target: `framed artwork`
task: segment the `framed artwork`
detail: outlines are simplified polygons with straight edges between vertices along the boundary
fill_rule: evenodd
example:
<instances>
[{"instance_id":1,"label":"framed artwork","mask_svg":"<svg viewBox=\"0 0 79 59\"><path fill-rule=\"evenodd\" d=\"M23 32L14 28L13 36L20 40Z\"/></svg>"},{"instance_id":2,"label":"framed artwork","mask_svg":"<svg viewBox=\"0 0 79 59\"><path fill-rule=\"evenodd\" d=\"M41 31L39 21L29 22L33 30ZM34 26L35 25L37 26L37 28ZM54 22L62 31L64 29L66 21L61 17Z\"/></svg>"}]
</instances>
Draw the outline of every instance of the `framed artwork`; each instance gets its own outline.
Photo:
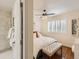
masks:
<instances>
[{"instance_id":1,"label":"framed artwork","mask_svg":"<svg viewBox=\"0 0 79 59\"><path fill-rule=\"evenodd\" d=\"M77 33L77 19L72 19L72 35L76 35Z\"/></svg>"}]
</instances>

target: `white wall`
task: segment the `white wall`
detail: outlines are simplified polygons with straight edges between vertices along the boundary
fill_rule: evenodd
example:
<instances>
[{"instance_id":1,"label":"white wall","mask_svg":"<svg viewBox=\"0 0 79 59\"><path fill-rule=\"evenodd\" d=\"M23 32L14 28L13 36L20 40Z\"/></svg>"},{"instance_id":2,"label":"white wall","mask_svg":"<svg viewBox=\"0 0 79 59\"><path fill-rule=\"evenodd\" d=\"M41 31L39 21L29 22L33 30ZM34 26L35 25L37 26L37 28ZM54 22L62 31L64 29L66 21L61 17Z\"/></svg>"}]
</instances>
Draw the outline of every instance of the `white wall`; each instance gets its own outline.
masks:
<instances>
[{"instance_id":1,"label":"white wall","mask_svg":"<svg viewBox=\"0 0 79 59\"><path fill-rule=\"evenodd\" d=\"M40 14L40 12L34 10L33 13L34 11L33 16L33 31L39 31L40 33L40 16L39 15L37 16L36 14Z\"/></svg>"},{"instance_id":2,"label":"white wall","mask_svg":"<svg viewBox=\"0 0 79 59\"><path fill-rule=\"evenodd\" d=\"M35 15L33 25L33 31L39 31L40 33L40 17L38 16L37 18Z\"/></svg>"},{"instance_id":3,"label":"white wall","mask_svg":"<svg viewBox=\"0 0 79 59\"><path fill-rule=\"evenodd\" d=\"M8 33L10 26L11 14L9 12L5 11L0 11L0 51L6 50L6 49L10 48L9 41L8 36L7 38L8 34Z\"/></svg>"},{"instance_id":4,"label":"white wall","mask_svg":"<svg viewBox=\"0 0 79 59\"><path fill-rule=\"evenodd\" d=\"M77 18L79 18L79 10L74 11L69 12L59 15L58 15L50 18L52 19L57 18L55 17L59 18L66 17L67 21L67 33L48 33L47 28L47 21L50 20L49 18L45 19L44 18L41 22L41 30L42 34L56 38L58 41L63 43L63 45L70 47L73 45L75 38L76 38L78 37L73 37L72 34L71 30L72 32L72 22L71 24L72 20L72 19Z\"/></svg>"}]
</instances>

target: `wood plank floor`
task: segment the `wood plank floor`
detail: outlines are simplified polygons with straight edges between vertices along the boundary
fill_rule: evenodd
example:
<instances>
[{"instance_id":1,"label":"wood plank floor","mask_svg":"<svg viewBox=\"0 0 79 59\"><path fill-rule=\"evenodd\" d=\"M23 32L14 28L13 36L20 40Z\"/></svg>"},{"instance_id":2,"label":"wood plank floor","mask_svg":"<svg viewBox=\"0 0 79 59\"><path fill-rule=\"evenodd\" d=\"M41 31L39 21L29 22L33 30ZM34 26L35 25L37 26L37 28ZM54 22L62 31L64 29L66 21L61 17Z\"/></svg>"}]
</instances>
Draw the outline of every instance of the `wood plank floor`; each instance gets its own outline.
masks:
<instances>
[{"instance_id":1,"label":"wood plank floor","mask_svg":"<svg viewBox=\"0 0 79 59\"><path fill-rule=\"evenodd\" d=\"M54 56L53 55L51 59L74 59L73 54L71 50L72 49L64 46L62 48L62 58L61 55L61 51L59 50ZM49 59L48 56L44 55L43 59Z\"/></svg>"}]
</instances>

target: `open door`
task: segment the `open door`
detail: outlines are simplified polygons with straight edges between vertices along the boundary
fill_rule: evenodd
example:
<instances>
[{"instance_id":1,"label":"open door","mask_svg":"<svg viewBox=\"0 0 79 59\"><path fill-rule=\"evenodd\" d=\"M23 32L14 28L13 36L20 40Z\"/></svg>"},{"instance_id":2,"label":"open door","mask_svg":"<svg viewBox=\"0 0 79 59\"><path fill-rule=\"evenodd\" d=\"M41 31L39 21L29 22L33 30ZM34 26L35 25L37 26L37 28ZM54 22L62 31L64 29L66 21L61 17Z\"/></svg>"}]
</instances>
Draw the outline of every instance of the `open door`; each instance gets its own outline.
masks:
<instances>
[{"instance_id":1,"label":"open door","mask_svg":"<svg viewBox=\"0 0 79 59\"><path fill-rule=\"evenodd\" d=\"M14 40L13 38L14 42L11 44L13 44L13 48L12 46L13 52L13 59L23 59L23 13L22 15L23 11L22 8L23 10L23 5L20 0L16 0L15 4L13 8L13 12L12 17L13 17L13 21L14 35Z\"/></svg>"}]
</instances>

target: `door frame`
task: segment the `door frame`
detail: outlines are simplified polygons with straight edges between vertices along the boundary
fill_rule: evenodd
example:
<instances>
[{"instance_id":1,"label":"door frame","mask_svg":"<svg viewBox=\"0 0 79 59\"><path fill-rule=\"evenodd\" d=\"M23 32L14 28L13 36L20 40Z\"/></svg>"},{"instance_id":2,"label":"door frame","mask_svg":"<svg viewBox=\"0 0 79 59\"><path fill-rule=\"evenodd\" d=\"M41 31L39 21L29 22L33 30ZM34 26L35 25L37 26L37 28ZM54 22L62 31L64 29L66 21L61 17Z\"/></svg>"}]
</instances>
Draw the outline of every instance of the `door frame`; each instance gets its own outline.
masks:
<instances>
[{"instance_id":1,"label":"door frame","mask_svg":"<svg viewBox=\"0 0 79 59\"><path fill-rule=\"evenodd\" d=\"M21 59L23 59L23 2L20 1L20 5L21 13L21 42L20 40L21 48Z\"/></svg>"},{"instance_id":2,"label":"door frame","mask_svg":"<svg viewBox=\"0 0 79 59\"><path fill-rule=\"evenodd\" d=\"M23 59L33 59L33 0L23 0Z\"/></svg>"}]
</instances>

